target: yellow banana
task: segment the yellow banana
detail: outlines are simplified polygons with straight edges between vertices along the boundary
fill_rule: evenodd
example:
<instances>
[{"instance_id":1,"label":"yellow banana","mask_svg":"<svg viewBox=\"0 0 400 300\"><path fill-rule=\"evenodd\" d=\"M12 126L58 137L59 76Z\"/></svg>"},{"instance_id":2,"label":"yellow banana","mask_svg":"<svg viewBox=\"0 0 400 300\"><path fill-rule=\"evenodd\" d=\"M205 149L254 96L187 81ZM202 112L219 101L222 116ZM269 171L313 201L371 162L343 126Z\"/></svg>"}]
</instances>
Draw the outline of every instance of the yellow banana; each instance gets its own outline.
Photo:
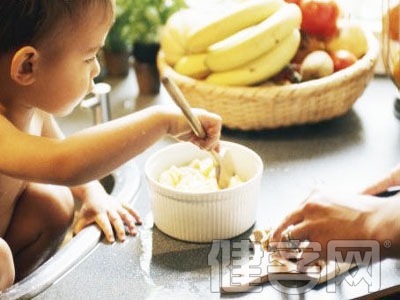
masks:
<instances>
[{"instance_id":1,"label":"yellow banana","mask_svg":"<svg viewBox=\"0 0 400 300\"><path fill-rule=\"evenodd\" d=\"M182 58L186 53L185 44L186 46L186 39L187 33L191 30L196 26L202 26L206 22L208 22L207 18L197 10L193 9L183 9L173 14L167 21L161 33L160 42L161 47L164 53L166 62L172 66L176 64L178 60Z\"/></svg>"},{"instance_id":2,"label":"yellow banana","mask_svg":"<svg viewBox=\"0 0 400 300\"><path fill-rule=\"evenodd\" d=\"M234 5L234 7L225 13L218 14L212 21L206 23L205 25L199 26L188 33L186 46L188 53L196 53L205 52L208 46L228 37L236 32L245 28L256 24L268 17L280 8L284 4L284 0L253 0Z\"/></svg>"},{"instance_id":3,"label":"yellow banana","mask_svg":"<svg viewBox=\"0 0 400 300\"><path fill-rule=\"evenodd\" d=\"M272 15L260 23L251 27L244 29L229 37L209 47L205 63L213 71L224 71L238 67L258 57L262 54L270 50L292 32L294 28L299 28L301 23L302 15L300 8L294 4L284 4L281 8Z\"/></svg>"},{"instance_id":4,"label":"yellow banana","mask_svg":"<svg viewBox=\"0 0 400 300\"><path fill-rule=\"evenodd\" d=\"M183 47L179 44L178 40L173 38L170 30L163 30L161 34L160 43L161 47L163 50L165 55L165 59L168 64L172 66L182 57L185 55L185 51Z\"/></svg>"},{"instance_id":5,"label":"yellow banana","mask_svg":"<svg viewBox=\"0 0 400 300\"><path fill-rule=\"evenodd\" d=\"M174 69L179 73L188 76L198 79L204 78L205 77L210 74L210 71L204 63L206 54L205 53L201 53L199 54L192 54L183 56L175 65Z\"/></svg>"},{"instance_id":6,"label":"yellow banana","mask_svg":"<svg viewBox=\"0 0 400 300\"><path fill-rule=\"evenodd\" d=\"M206 82L219 85L238 86L243 86L256 84L266 80L280 72L290 61L296 53L300 43L300 33L298 29L294 29L290 34L272 49L244 66L235 69L222 72L216 72L211 74L206 78Z\"/></svg>"}]
</instances>

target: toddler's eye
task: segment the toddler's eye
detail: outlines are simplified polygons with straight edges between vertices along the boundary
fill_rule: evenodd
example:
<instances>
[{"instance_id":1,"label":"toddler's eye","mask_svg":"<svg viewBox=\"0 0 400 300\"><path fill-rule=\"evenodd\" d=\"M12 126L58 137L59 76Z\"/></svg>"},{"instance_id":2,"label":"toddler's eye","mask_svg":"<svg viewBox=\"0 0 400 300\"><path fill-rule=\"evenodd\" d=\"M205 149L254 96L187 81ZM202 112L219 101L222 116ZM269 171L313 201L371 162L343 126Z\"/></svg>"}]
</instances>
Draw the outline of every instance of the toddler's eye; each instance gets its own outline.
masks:
<instances>
[{"instance_id":1,"label":"toddler's eye","mask_svg":"<svg viewBox=\"0 0 400 300\"><path fill-rule=\"evenodd\" d=\"M88 59L85 60L86 63L90 63L94 61L97 57L95 56L93 57L92 57Z\"/></svg>"}]
</instances>

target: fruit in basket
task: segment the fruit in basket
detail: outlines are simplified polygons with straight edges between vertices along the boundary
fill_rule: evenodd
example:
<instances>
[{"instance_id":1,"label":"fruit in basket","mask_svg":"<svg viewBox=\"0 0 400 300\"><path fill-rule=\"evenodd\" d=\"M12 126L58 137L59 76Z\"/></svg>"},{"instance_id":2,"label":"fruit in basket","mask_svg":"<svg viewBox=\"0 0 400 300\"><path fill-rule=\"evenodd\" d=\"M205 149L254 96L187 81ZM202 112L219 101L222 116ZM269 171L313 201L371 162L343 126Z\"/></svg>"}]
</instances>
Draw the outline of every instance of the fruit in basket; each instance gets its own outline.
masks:
<instances>
[{"instance_id":1,"label":"fruit in basket","mask_svg":"<svg viewBox=\"0 0 400 300\"><path fill-rule=\"evenodd\" d=\"M170 65L175 65L182 57L186 55L186 36L189 31L194 27L199 26L205 22L208 22L208 18L202 14L199 14L196 10L190 9L183 9L173 14L169 19L168 19L163 31L162 30L160 41L160 45L165 55L166 62Z\"/></svg>"},{"instance_id":2,"label":"fruit in basket","mask_svg":"<svg viewBox=\"0 0 400 300\"><path fill-rule=\"evenodd\" d=\"M326 42L320 38L318 37L307 34L305 32L301 31L301 44L300 42L299 48L295 56L292 61L292 62L300 64L308 54L314 51L319 50L326 50Z\"/></svg>"},{"instance_id":3,"label":"fruit in basket","mask_svg":"<svg viewBox=\"0 0 400 300\"><path fill-rule=\"evenodd\" d=\"M329 37L334 36L338 29L337 25L337 21L339 16L339 8L335 0L302 0L299 4L303 16L303 20L301 25L301 29L305 32L309 34L324 37Z\"/></svg>"},{"instance_id":4,"label":"fruit in basket","mask_svg":"<svg viewBox=\"0 0 400 300\"><path fill-rule=\"evenodd\" d=\"M352 23L347 23L342 26L338 32L339 33L327 42L327 51L332 52L343 49L351 52L358 58L362 57L368 50L368 43L365 35L363 29L359 25Z\"/></svg>"},{"instance_id":5,"label":"fruit in basket","mask_svg":"<svg viewBox=\"0 0 400 300\"><path fill-rule=\"evenodd\" d=\"M255 0L244 2L233 9L229 11L219 14L209 22L200 26L194 28L188 33L186 47L189 53L195 53L204 52L207 48L209 46L235 33L240 30L256 24L267 18L283 5L283 0Z\"/></svg>"},{"instance_id":6,"label":"fruit in basket","mask_svg":"<svg viewBox=\"0 0 400 300\"><path fill-rule=\"evenodd\" d=\"M238 67L247 63L272 49L295 29L300 27L301 21L301 12L298 6L294 4L289 4L283 6L275 13L258 24L237 32L227 38L208 47L205 59L205 64L213 71L224 71Z\"/></svg>"},{"instance_id":7,"label":"fruit in basket","mask_svg":"<svg viewBox=\"0 0 400 300\"><path fill-rule=\"evenodd\" d=\"M300 43L300 35L299 30L295 29L289 35L280 42L271 50L252 61L240 67L234 69L221 72L213 72L204 80L207 82L219 85L240 86L252 85L263 81L277 74L288 64L295 54Z\"/></svg>"},{"instance_id":8,"label":"fruit in basket","mask_svg":"<svg viewBox=\"0 0 400 300\"><path fill-rule=\"evenodd\" d=\"M210 72L209 68L205 65L205 58L206 54L204 53L200 53L198 54L191 54L185 55L178 60L174 67L176 71L184 75L189 76L193 78L201 79L207 76Z\"/></svg>"},{"instance_id":9,"label":"fruit in basket","mask_svg":"<svg viewBox=\"0 0 400 300\"><path fill-rule=\"evenodd\" d=\"M357 60L357 58L354 54L347 50L341 49L343 50L338 50L330 53L334 66L334 72L344 69L355 63Z\"/></svg>"},{"instance_id":10,"label":"fruit in basket","mask_svg":"<svg viewBox=\"0 0 400 300\"><path fill-rule=\"evenodd\" d=\"M334 64L332 59L326 51L318 50L314 51L307 55L301 65L300 72L303 81L307 81L309 80L316 79L331 75L334 71Z\"/></svg>"},{"instance_id":11,"label":"fruit in basket","mask_svg":"<svg viewBox=\"0 0 400 300\"><path fill-rule=\"evenodd\" d=\"M373 35L367 31L363 32L368 42L368 50L366 54L359 58L355 64L338 73L320 79L301 82L300 70L303 59L307 54L316 50L323 50L330 54L326 46L330 38L312 35L300 30L301 36L301 47L297 49L296 56L275 75L258 83L252 84L251 88L245 86L246 82L236 81L243 86L234 87L216 84L208 84L207 79L195 80L174 71L174 65L169 65L165 62L163 50L161 51L157 61L161 75L168 75L174 80L193 107L201 107L217 113L222 117L224 127L231 129L248 130L258 130L279 128L289 126L314 123L338 117L348 112L356 100L360 97L373 76L374 68L379 52L379 45ZM245 70L245 63L241 72L229 73L233 77L244 77L253 76L252 69ZM233 3L241 2L250 0L228 1L231 3L224 8L230 9ZM341 30L344 20L339 20L337 30ZM209 79L221 72L211 72ZM271 65L264 64L263 68L268 69ZM186 50L185 55L191 54ZM278 62L274 60L273 65Z\"/></svg>"},{"instance_id":12,"label":"fruit in basket","mask_svg":"<svg viewBox=\"0 0 400 300\"><path fill-rule=\"evenodd\" d=\"M358 25L350 23L338 24L339 8L334 0L253 0L251 1L242 1L215 9L211 11L206 9L187 9L174 14L168 21L161 38L161 46L166 62L181 74L213 84L231 86L251 86L268 82L277 83L276 78L287 78L279 74L292 63L302 66L306 56L316 51L324 51L324 55L314 55L318 58L308 59L303 67L302 81L323 77L347 66L354 61L353 57L334 56L344 50L353 53L359 60L368 50L367 40L364 32ZM320 70L314 69L317 62L325 62ZM295 82L290 80L277 81L282 84ZM331 72L332 63L326 63L334 58L334 68ZM257 10L264 10L263 15ZM333 55L330 59L325 56Z\"/></svg>"},{"instance_id":13,"label":"fruit in basket","mask_svg":"<svg viewBox=\"0 0 400 300\"><path fill-rule=\"evenodd\" d=\"M282 0L252 0L229 6L230 10L222 13L213 11L209 13L202 10L189 9L184 13L176 13L168 20L161 38L161 46L167 63L179 73L198 79L203 79L209 82L227 85L252 85L267 80L281 71L291 60L296 53L300 42L301 11L297 5L287 3ZM197 14L194 24L190 24L190 18L192 14ZM264 10L263 14L257 13L257 20L253 12L258 10ZM204 20L200 21L199 16L204 16Z\"/></svg>"}]
</instances>

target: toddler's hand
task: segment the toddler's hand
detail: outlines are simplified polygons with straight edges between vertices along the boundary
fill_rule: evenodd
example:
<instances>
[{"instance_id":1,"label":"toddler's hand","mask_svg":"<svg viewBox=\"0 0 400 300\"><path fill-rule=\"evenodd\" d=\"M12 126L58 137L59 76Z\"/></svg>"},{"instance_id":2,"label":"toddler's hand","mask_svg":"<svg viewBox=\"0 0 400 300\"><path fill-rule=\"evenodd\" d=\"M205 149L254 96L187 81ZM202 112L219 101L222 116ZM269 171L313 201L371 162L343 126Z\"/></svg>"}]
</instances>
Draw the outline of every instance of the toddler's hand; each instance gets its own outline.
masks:
<instances>
[{"instance_id":1,"label":"toddler's hand","mask_svg":"<svg viewBox=\"0 0 400 300\"><path fill-rule=\"evenodd\" d=\"M129 234L134 236L137 232L135 226L143 223L136 211L129 206L118 201L103 191L99 190L90 194L90 199L86 199L83 203L78 216L77 222L74 228L74 234L76 234L86 226L95 222L98 225L105 235L106 240L111 243L115 241L114 231L119 241L124 241L126 238L125 228L124 223L128 229Z\"/></svg>"},{"instance_id":2,"label":"toddler's hand","mask_svg":"<svg viewBox=\"0 0 400 300\"><path fill-rule=\"evenodd\" d=\"M219 146L219 142L222 126L222 120L220 116L216 114L207 111L203 109L193 108L192 111L195 116L199 119L206 133L206 138L201 138L197 137L190 127L187 121L184 116L180 114L178 121L174 126L171 126L169 133L176 138L183 141L189 141L197 145L201 148L208 150L214 149L218 150Z\"/></svg>"}]
</instances>

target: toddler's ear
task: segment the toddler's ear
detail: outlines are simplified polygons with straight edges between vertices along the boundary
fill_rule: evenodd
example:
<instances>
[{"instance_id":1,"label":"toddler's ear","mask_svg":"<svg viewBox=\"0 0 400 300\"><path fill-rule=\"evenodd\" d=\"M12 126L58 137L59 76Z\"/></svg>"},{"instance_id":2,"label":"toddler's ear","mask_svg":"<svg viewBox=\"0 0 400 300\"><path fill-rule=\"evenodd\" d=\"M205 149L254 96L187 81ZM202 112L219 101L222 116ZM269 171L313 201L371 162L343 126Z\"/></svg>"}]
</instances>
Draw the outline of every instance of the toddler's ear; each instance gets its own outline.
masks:
<instances>
[{"instance_id":1,"label":"toddler's ear","mask_svg":"<svg viewBox=\"0 0 400 300\"><path fill-rule=\"evenodd\" d=\"M34 72L39 55L38 51L34 47L28 46L24 46L17 51L14 55L11 62L10 71L10 75L13 80L22 85L28 85L32 84L35 80L35 76Z\"/></svg>"}]
</instances>

